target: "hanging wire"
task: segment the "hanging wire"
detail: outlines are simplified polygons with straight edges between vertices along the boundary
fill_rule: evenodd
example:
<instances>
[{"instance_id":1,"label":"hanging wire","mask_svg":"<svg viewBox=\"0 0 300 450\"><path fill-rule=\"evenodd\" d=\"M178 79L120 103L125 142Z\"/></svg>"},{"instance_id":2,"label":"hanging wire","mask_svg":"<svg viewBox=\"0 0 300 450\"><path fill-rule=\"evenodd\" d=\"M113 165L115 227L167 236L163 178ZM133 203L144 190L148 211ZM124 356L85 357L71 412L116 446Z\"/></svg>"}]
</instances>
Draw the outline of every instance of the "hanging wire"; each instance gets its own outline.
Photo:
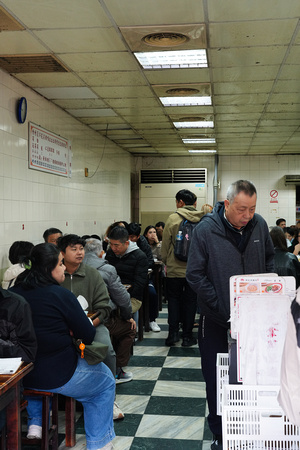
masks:
<instances>
[{"instance_id":1,"label":"hanging wire","mask_svg":"<svg viewBox=\"0 0 300 450\"><path fill-rule=\"evenodd\" d=\"M98 165L94 173L90 176L87 178L93 178L93 177L97 172L104 156L106 144L107 139L108 127L109 126L107 123L106 128L106 130L104 138L104 143L101 157L100 158Z\"/></svg>"}]
</instances>

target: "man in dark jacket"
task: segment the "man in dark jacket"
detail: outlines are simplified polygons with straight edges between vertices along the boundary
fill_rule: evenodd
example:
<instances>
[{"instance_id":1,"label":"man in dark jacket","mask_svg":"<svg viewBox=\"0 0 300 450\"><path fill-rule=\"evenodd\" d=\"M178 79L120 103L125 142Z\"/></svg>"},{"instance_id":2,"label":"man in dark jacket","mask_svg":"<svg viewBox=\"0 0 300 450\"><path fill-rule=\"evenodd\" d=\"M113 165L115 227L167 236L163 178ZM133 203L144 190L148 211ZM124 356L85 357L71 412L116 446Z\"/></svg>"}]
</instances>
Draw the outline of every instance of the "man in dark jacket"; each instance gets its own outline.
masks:
<instances>
[{"instance_id":1,"label":"man in dark jacket","mask_svg":"<svg viewBox=\"0 0 300 450\"><path fill-rule=\"evenodd\" d=\"M128 291L131 297L136 299L142 302L144 288L147 282L148 266L148 261L144 252L138 248L136 244L130 241L128 237L128 231L123 227L118 226L113 229L109 235L110 247L106 254L106 260L115 267L118 274L123 284L130 285Z\"/></svg>"},{"instance_id":2,"label":"man in dark jacket","mask_svg":"<svg viewBox=\"0 0 300 450\"><path fill-rule=\"evenodd\" d=\"M229 281L230 277L235 275L265 273L274 272L274 248L269 233L268 226L262 217L255 213L257 196L255 187L250 181L240 180L231 184L227 192L227 200L217 203L212 213L205 215L195 229L193 235L193 244L190 250L186 274L188 282L197 294L197 300L201 313L198 337L201 356L202 370L206 385L206 391L209 410L208 420L209 426L214 436L211 450L222 449L222 432L221 417L216 414L217 408L216 401L216 359L217 353L228 353L227 331L229 327L230 307Z\"/></svg>"}]
</instances>

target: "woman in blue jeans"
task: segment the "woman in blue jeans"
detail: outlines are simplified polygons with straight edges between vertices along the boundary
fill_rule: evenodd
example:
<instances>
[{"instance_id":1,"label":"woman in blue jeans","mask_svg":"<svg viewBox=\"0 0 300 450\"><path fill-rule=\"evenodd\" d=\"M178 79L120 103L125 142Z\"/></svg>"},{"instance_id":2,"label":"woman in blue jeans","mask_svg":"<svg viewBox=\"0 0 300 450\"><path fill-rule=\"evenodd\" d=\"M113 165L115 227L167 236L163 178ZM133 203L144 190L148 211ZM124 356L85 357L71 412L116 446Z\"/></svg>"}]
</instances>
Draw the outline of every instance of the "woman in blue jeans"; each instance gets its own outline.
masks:
<instances>
[{"instance_id":1,"label":"woman in blue jeans","mask_svg":"<svg viewBox=\"0 0 300 450\"><path fill-rule=\"evenodd\" d=\"M83 311L76 297L68 290L58 285L64 280L65 268L60 251L52 244L45 243L34 246L30 256L31 268L22 273L17 279L16 283L12 290L24 297L31 306L33 323L37 338L38 348L34 368L24 379L24 387L39 390L57 393L74 398L82 403L84 411L84 418L87 446L87 450L109 450L113 448L111 441L115 436L113 426L113 407L115 392L115 380L110 370L102 363L90 366L77 352L73 343L72 336L76 339L81 339L86 344L91 344L95 334L95 329ZM28 403L28 437L41 437L42 413L42 404L40 400L29 398Z\"/></svg>"}]
</instances>

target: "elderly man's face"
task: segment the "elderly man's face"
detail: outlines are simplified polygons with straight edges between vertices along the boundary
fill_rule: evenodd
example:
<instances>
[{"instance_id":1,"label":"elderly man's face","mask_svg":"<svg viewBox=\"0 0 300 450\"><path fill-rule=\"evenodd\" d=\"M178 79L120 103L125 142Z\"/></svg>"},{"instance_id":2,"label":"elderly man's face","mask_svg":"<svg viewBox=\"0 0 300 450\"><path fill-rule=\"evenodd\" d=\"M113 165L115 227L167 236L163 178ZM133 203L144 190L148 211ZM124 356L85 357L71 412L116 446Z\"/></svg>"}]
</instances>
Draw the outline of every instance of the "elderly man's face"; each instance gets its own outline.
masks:
<instances>
[{"instance_id":1,"label":"elderly man's face","mask_svg":"<svg viewBox=\"0 0 300 450\"><path fill-rule=\"evenodd\" d=\"M110 239L110 246L112 250L116 256L123 256L125 253L129 245L129 241L127 241L124 243L123 244L120 240L116 240Z\"/></svg>"},{"instance_id":2,"label":"elderly man's face","mask_svg":"<svg viewBox=\"0 0 300 450\"><path fill-rule=\"evenodd\" d=\"M247 224L253 217L255 212L257 196L255 194L251 197L244 192L240 192L235 198L231 204L227 199L224 203L225 205L225 212L227 220L236 228L239 229Z\"/></svg>"}]
</instances>

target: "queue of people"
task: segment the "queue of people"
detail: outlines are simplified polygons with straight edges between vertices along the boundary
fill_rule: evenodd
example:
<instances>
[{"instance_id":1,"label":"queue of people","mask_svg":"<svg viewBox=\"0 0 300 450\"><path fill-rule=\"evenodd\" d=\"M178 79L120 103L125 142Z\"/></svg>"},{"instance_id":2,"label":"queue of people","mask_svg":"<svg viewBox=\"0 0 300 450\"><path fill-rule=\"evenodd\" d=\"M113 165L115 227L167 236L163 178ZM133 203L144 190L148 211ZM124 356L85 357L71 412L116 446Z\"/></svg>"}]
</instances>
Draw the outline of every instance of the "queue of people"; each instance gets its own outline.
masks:
<instances>
[{"instance_id":1,"label":"queue of people","mask_svg":"<svg viewBox=\"0 0 300 450\"><path fill-rule=\"evenodd\" d=\"M183 188L175 196L176 210L166 221L147 226L142 235L140 224L121 221L109 225L103 240L97 235L64 234L58 228L48 228L43 236L45 242L35 246L31 243L20 241L13 243L9 252L9 259L12 265L4 274L3 287L9 291L0 290L0 315L18 306L27 322L25 328L21 326L16 332L17 339L2 350L3 357L9 351L22 356L25 361L34 361L34 370L24 378L24 386L33 389L55 392L77 399L83 404L87 445L88 450L111 449L114 436L113 420L123 419L124 415L115 401L115 384L132 381L134 374L123 370L129 363L136 335L138 311L142 303L145 286L149 288L149 317L151 331L161 331L156 322L159 313L157 293L150 273L156 261L163 265L162 273L166 278L166 292L169 332L164 345L173 346L182 339L181 347L199 346L208 406L208 424L213 436L210 450L222 450L222 423L217 411L216 357L218 353L227 353L230 310L229 291L229 280L232 275L274 272L295 277L297 288L300 284L300 224L292 228L292 239L287 236L286 221L280 218L270 232L264 219L256 211L257 192L252 182L240 179L229 186L226 199L213 206L206 204L198 212L196 194ZM40 399L28 399L28 437L41 437L42 405ZM74 344L74 339L89 345L96 341L106 348L101 362L91 365L79 355ZM173 250L183 221L192 223L191 232L192 243L189 247L187 260L178 259ZM193 333L197 311L200 315L198 341ZM85 310L94 315L89 320L81 305L85 301Z\"/></svg>"}]
</instances>

